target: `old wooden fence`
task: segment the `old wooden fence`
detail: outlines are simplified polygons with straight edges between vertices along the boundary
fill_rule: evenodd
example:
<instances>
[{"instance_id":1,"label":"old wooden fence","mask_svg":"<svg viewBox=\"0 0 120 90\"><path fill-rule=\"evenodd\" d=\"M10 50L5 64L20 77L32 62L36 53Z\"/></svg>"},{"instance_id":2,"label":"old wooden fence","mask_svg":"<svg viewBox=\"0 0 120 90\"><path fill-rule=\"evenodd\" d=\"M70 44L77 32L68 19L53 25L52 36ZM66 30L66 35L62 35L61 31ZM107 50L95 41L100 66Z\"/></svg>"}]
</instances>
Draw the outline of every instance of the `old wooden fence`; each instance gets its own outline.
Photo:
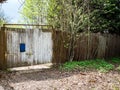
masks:
<instances>
[{"instance_id":1,"label":"old wooden fence","mask_svg":"<svg viewBox=\"0 0 120 90\"><path fill-rule=\"evenodd\" d=\"M33 29L14 28L6 27L2 27L0 31L0 69L4 69L13 67L17 67L22 66L39 64L43 63L47 63L51 62L56 64L63 63L67 61L68 61L69 40L70 37L68 33L67 32L57 31L56 30L39 28ZM83 33L79 33L81 34L78 34L75 42L75 46L74 51L75 51L74 56L74 60L78 60L77 61L81 60L98 58L102 58L119 57L120 55L120 36L116 35L106 34L92 33L88 35L89 34Z\"/></svg>"},{"instance_id":2,"label":"old wooden fence","mask_svg":"<svg viewBox=\"0 0 120 90\"><path fill-rule=\"evenodd\" d=\"M52 62L52 56L53 51L52 50L53 46L52 37L52 32L51 30L47 28L47 29L40 28L30 29L16 28L6 27L2 27L0 31L0 63L0 68L6 68L17 67L29 65L34 65L44 63L48 63Z\"/></svg>"},{"instance_id":3,"label":"old wooden fence","mask_svg":"<svg viewBox=\"0 0 120 90\"><path fill-rule=\"evenodd\" d=\"M76 34L76 39L74 47L74 60L77 61L89 59L94 59L99 58L106 59L114 57L120 57L120 36L118 35L105 34L95 33L91 33L89 34L85 33L81 33L77 35ZM69 42L69 39L70 37L68 33L59 31L54 31L53 34L53 56L54 54L53 62L56 63L63 63L67 61L68 59Z\"/></svg>"}]
</instances>

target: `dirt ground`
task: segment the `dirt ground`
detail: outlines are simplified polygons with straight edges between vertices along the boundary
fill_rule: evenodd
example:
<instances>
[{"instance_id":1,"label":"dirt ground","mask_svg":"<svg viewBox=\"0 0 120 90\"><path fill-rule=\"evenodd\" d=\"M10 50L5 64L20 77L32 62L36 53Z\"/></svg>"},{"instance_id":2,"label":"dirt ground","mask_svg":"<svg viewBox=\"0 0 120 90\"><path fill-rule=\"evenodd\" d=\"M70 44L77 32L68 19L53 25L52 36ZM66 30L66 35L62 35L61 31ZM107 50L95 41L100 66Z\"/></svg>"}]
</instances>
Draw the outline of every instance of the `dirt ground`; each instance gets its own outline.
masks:
<instances>
[{"instance_id":1,"label":"dirt ground","mask_svg":"<svg viewBox=\"0 0 120 90\"><path fill-rule=\"evenodd\" d=\"M112 71L108 73L102 73L94 71L82 71L78 70L70 72L61 71L58 69L53 68L51 69L44 69L40 70L34 69L36 70L17 71L7 73L5 72L0 72L0 90L120 90L120 73L116 71Z\"/></svg>"}]
</instances>

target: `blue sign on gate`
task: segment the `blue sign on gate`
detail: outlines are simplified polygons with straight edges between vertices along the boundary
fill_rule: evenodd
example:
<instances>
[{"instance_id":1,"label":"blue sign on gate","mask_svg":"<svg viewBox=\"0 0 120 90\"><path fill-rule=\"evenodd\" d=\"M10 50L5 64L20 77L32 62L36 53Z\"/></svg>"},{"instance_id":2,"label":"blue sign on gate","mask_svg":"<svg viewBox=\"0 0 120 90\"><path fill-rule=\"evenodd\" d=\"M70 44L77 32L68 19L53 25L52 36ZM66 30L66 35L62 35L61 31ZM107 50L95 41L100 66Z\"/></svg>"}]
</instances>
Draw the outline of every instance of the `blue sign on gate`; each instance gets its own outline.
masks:
<instances>
[{"instance_id":1,"label":"blue sign on gate","mask_svg":"<svg viewBox=\"0 0 120 90\"><path fill-rule=\"evenodd\" d=\"M20 43L20 52L25 52L25 47L26 49L25 44L25 43Z\"/></svg>"}]
</instances>

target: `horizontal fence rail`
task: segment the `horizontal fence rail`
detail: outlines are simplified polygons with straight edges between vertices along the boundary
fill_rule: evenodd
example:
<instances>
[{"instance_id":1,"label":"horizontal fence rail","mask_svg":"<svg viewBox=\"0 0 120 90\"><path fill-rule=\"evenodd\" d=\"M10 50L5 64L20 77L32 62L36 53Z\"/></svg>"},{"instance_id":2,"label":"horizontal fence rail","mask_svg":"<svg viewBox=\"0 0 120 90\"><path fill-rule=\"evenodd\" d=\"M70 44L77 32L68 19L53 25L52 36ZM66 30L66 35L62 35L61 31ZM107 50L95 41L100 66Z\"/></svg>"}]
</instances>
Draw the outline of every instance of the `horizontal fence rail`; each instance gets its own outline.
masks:
<instances>
[{"instance_id":1,"label":"horizontal fence rail","mask_svg":"<svg viewBox=\"0 0 120 90\"><path fill-rule=\"evenodd\" d=\"M8 27L17 28L15 27L22 28L35 28L48 29L53 29L53 26L51 25L45 25L33 24L3 24L3 28L7 27L10 28Z\"/></svg>"}]
</instances>

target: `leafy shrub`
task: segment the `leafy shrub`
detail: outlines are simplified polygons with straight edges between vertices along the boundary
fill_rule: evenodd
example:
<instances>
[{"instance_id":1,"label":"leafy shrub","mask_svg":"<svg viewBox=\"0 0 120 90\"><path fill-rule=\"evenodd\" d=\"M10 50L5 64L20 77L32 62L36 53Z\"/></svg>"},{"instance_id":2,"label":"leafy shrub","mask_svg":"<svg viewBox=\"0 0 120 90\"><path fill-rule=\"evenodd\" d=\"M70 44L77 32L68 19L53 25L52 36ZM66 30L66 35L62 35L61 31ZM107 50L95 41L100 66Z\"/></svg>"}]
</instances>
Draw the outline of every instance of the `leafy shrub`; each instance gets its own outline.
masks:
<instances>
[{"instance_id":1,"label":"leafy shrub","mask_svg":"<svg viewBox=\"0 0 120 90\"><path fill-rule=\"evenodd\" d=\"M113 63L120 64L120 58L112 58L111 61Z\"/></svg>"},{"instance_id":2,"label":"leafy shrub","mask_svg":"<svg viewBox=\"0 0 120 90\"><path fill-rule=\"evenodd\" d=\"M109 63L104 60L100 59L95 59L97 60L91 60L79 61L67 62L61 66L60 65L60 69L65 70L69 70L67 71L73 70L77 68L78 69L94 69L98 70L102 72L106 72L113 69L114 67L115 66Z\"/></svg>"}]
</instances>

